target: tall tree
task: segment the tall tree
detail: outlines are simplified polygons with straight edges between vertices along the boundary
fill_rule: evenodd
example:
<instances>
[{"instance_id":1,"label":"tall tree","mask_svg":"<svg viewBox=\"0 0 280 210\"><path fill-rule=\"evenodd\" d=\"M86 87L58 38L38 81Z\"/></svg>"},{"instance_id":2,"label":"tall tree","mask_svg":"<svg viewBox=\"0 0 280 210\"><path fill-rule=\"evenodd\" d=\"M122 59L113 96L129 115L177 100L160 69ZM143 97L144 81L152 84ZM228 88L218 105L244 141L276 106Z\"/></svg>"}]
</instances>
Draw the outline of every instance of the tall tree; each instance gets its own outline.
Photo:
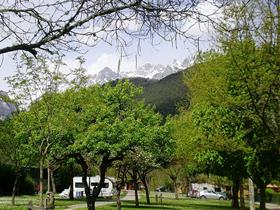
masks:
<instances>
[{"instance_id":1,"label":"tall tree","mask_svg":"<svg viewBox=\"0 0 280 210\"><path fill-rule=\"evenodd\" d=\"M264 1L254 0L244 7L244 2L229 9L230 14L226 15L226 19L231 19L233 24L222 24L226 30L221 30L221 42L225 53L228 59L229 79L233 89L230 93L232 97L234 106L239 106L239 110L243 113L251 130L251 134L248 139L248 143L253 150L251 155L248 159L248 169L254 181L260 189L261 195L260 208L265 210L265 187L271 180L279 174L279 162L269 161L280 155L280 149L279 103L280 67L279 57L280 53L279 49L280 39L280 8L279 1Z\"/></svg>"},{"instance_id":2,"label":"tall tree","mask_svg":"<svg viewBox=\"0 0 280 210\"><path fill-rule=\"evenodd\" d=\"M55 128L54 124L58 121L54 121L55 110L60 110L61 107L58 108L55 95L58 91L61 85L65 82L62 74L60 74L57 68L51 71L45 58L38 58L36 61L29 57L23 57L21 64L20 62L18 73L8 79L9 82L12 88L11 93L12 96L16 102L21 112L17 115L13 117L13 121L17 126L18 133L25 137L25 142L36 157L39 163L40 173L40 206L43 206L43 172L49 152L54 143L54 134ZM55 68L58 67L58 63L55 63Z\"/></svg>"},{"instance_id":3,"label":"tall tree","mask_svg":"<svg viewBox=\"0 0 280 210\"><path fill-rule=\"evenodd\" d=\"M101 87L97 85L92 87L82 88L76 91L70 90L61 95L71 99L64 104L64 113L68 113L67 118L68 121L74 120L68 125L74 125L68 127L64 126L64 129L69 131L73 136L73 142L69 141L63 143L64 147L60 150L65 150L68 154L74 156L83 169L83 182L87 199L87 205L89 210L95 209L95 203L105 178L106 171L116 160L122 160L125 154L137 146L148 148L153 142L157 141L162 142L161 139L164 138L162 131L162 119L159 114L156 114L152 108L136 100L136 96L140 95L140 89L135 88L131 83L119 81L114 87L110 83ZM92 193L87 182L88 168L94 164L98 167L101 178L97 188L93 189ZM67 149L64 146L68 144Z\"/></svg>"},{"instance_id":4,"label":"tall tree","mask_svg":"<svg viewBox=\"0 0 280 210\"><path fill-rule=\"evenodd\" d=\"M0 153L2 157L1 163L2 162L12 166L14 173L14 181L13 188L11 193L12 195L12 199L11 201L12 205L15 205L15 198L18 186L22 168L32 161L32 156L34 159L34 155L30 154L28 148L25 143L26 137L22 136L19 127L20 125L16 124L14 120L10 118L4 121L0 121Z\"/></svg>"}]
</instances>

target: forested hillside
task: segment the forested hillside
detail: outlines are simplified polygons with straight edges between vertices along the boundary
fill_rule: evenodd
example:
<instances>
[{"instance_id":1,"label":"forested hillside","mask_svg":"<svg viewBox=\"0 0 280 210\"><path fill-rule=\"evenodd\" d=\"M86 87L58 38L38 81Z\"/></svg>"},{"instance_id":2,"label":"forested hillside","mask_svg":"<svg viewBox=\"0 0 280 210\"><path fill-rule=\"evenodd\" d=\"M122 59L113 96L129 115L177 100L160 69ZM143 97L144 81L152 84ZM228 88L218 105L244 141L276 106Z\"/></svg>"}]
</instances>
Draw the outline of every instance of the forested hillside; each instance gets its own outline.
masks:
<instances>
[{"instance_id":1,"label":"forested hillside","mask_svg":"<svg viewBox=\"0 0 280 210\"><path fill-rule=\"evenodd\" d=\"M146 103L153 104L156 106L156 110L165 116L169 114L174 115L176 112L177 107L183 104L188 104L186 92L186 87L183 82L184 71L182 72L178 72L174 74L168 76L160 80L152 80L141 78L136 78L128 79L132 82L137 86L143 86L143 93L142 97Z\"/></svg>"}]
</instances>

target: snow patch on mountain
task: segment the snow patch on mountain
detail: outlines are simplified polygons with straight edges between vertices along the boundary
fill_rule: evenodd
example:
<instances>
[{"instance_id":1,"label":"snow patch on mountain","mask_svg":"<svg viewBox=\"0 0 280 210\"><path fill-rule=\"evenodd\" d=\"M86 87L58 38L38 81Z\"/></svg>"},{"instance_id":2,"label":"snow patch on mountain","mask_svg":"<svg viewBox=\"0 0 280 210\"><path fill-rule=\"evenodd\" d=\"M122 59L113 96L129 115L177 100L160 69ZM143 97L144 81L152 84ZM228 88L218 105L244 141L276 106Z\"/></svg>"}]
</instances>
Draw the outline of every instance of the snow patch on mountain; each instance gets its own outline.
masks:
<instances>
[{"instance_id":1,"label":"snow patch on mountain","mask_svg":"<svg viewBox=\"0 0 280 210\"><path fill-rule=\"evenodd\" d=\"M4 99L2 98L8 97L7 93L3 91L0 90L0 120L4 120L5 119L9 116L10 116L12 112L14 112L16 109L16 107L11 103L4 101Z\"/></svg>"},{"instance_id":2,"label":"snow patch on mountain","mask_svg":"<svg viewBox=\"0 0 280 210\"><path fill-rule=\"evenodd\" d=\"M190 66L190 63L188 59L185 59L182 63L177 60L175 60L169 65L163 66L165 65L160 64L144 63L146 64L140 66L135 70L134 71L122 72L117 73L117 72L107 67L104 68L96 74L90 76L90 83L93 84L100 83L98 84L103 84L109 81L118 79L127 78L138 77L159 80L169 75L185 69Z\"/></svg>"}]
</instances>

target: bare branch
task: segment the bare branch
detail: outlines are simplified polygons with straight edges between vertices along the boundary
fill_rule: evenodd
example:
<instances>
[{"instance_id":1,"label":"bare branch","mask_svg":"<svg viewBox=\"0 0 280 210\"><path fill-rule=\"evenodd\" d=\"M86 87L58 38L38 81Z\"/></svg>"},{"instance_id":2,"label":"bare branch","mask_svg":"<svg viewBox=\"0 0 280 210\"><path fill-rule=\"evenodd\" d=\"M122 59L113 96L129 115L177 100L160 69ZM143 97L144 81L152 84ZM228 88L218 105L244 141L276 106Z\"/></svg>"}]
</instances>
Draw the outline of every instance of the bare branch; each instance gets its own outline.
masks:
<instances>
[{"instance_id":1,"label":"bare branch","mask_svg":"<svg viewBox=\"0 0 280 210\"><path fill-rule=\"evenodd\" d=\"M195 8L201 2L197 0L164 0L160 1L142 0L118 0L114 1L106 0L95 1L81 0L83 1L73 0L55 1L43 0L38 3L31 1L18 1L14 0L14 2L3 1L0 7L0 54L19 51L24 51L36 56L39 51L51 53L77 49L72 45L80 46L85 45L94 46L94 43L100 40L110 43L114 40L121 45L128 45L127 38L134 39L145 39L149 38L153 39L155 35L167 40L172 40L178 36L192 37L186 34L186 25L190 20L201 15ZM212 0L203 2L224 2ZM223 3L217 5L218 10Z\"/></svg>"}]
</instances>

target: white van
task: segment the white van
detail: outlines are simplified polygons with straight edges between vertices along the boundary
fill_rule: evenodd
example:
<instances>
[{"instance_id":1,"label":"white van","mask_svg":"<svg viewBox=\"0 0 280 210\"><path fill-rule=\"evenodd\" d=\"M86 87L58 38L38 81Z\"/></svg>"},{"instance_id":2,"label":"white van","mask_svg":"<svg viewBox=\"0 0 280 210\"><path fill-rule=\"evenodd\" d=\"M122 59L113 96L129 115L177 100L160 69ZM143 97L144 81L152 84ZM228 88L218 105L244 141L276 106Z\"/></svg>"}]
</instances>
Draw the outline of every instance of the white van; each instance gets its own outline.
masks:
<instances>
[{"instance_id":1,"label":"white van","mask_svg":"<svg viewBox=\"0 0 280 210\"><path fill-rule=\"evenodd\" d=\"M115 193L116 192L115 187L115 179L112 177L106 177L103 185L99 194L99 197L112 197ZM73 177L73 194L74 198L78 198L85 197L85 191L84 186L82 181L82 177ZM91 177L87 177L87 182L90 187L91 190L93 190L93 188L97 187L100 181L100 177L98 174L97 176ZM69 195L70 189L66 189L59 195L63 198L69 198Z\"/></svg>"}]
</instances>

